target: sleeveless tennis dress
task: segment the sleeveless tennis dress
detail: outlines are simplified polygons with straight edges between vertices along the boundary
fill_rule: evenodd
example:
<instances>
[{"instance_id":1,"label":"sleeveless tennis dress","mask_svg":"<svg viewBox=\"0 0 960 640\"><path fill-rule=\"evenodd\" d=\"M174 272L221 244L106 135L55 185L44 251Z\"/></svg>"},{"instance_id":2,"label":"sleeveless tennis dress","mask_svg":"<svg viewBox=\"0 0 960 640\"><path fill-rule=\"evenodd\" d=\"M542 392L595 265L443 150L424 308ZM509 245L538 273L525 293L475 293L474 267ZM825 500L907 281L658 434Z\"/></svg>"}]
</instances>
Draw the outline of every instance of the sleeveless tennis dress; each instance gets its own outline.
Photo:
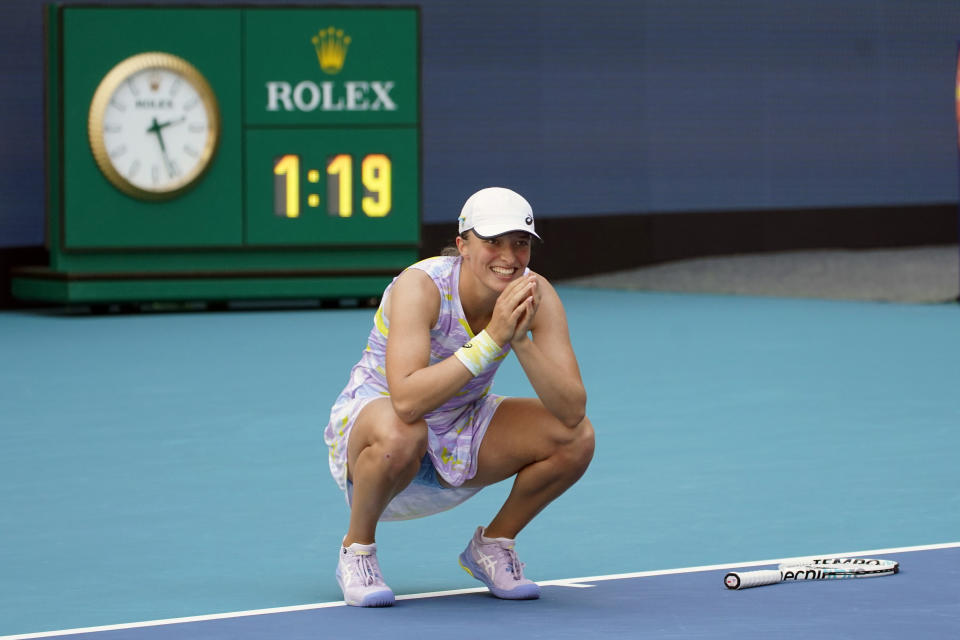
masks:
<instances>
[{"instance_id":1,"label":"sleeveless tennis dress","mask_svg":"<svg viewBox=\"0 0 960 640\"><path fill-rule=\"evenodd\" d=\"M461 488L462 483L476 475L479 447L488 425L504 396L489 393L494 375L511 348L508 343L489 367L471 380L449 401L424 416L428 426L428 452L417 478L388 505L380 520L402 520L425 516L452 508L477 493L480 488ZM351 504L352 483L347 480L347 441L355 420L367 403L375 399L389 396L385 374L385 358L389 321L383 311L396 278L385 290L360 361L352 368L348 383L333 405L330 420L324 431L324 439L329 448L330 471ZM474 336L465 317L458 294L461 257L440 256L427 259L410 266L428 274L437 286L441 302L437 323L430 329L430 365L447 358ZM437 481L431 465L442 478L454 488L444 488Z\"/></svg>"}]
</instances>

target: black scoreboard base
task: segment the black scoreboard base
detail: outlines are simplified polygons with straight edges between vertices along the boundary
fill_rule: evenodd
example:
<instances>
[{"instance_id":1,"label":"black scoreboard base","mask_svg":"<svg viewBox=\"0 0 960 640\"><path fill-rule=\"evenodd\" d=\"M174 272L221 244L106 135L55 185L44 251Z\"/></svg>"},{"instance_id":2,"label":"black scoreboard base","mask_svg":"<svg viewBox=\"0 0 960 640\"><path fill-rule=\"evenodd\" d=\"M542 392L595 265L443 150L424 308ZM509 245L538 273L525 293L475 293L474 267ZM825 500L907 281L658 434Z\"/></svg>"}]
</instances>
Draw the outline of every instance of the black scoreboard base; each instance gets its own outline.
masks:
<instances>
[{"instance_id":1,"label":"black scoreboard base","mask_svg":"<svg viewBox=\"0 0 960 640\"><path fill-rule=\"evenodd\" d=\"M12 295L22 300L70 305L81 304L102 307L110 305L202 302L214 305L247 301L311 300L328 301L351 299L362 302L378 298L398 271L394 270L335 272L328 271L188 272L91 273L60 272L44 267L24 267L11 272Z\"/></svg>"}]
</instances>

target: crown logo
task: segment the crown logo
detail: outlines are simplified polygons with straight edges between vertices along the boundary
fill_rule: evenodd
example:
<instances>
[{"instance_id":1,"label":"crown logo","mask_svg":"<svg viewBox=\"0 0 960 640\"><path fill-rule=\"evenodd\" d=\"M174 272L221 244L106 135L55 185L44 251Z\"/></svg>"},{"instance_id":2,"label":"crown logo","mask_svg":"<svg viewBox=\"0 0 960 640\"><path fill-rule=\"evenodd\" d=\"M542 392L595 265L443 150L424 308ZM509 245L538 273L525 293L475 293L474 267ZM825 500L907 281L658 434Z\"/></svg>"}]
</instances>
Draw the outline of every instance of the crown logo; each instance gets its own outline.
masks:
<instances>
[{"instance_id":1,"label":"crown logo","mask_svg":"<svg viewBox=\"0 0 960 640\"><path fill-rule=\"evenodd\" d=\"M330 26L325 29L321 29L311 39L316 51L320 67L326 74L336 74L342 69L351 40L350 36L344 34L343 30Z\"/></svg>"}]
</instances>

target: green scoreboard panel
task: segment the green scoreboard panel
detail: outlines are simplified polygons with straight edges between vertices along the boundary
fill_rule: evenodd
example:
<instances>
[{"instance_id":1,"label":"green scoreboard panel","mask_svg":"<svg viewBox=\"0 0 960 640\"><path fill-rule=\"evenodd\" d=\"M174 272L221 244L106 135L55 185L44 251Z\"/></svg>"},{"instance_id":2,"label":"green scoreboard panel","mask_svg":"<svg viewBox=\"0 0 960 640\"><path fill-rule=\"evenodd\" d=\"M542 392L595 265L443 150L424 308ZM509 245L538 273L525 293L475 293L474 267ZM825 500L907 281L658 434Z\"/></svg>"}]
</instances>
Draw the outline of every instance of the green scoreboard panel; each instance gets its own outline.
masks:
<instances>
[{"instance_id":1,"label":"green scoreboard panel","mask_svg":"<svg viewBox=\"0 0 960 640\"><path fill-rule=\"evenodd\" d=\"M288 7L92 6L54 5L46 9L47 242L50 253L50 267L21 269L13 275L14 294L21 298L69 302L114 302L312 297L377 297L389 279L417 258L420 239L421 168L419 10L414 7Z\"/></svg>"}]
</instances>

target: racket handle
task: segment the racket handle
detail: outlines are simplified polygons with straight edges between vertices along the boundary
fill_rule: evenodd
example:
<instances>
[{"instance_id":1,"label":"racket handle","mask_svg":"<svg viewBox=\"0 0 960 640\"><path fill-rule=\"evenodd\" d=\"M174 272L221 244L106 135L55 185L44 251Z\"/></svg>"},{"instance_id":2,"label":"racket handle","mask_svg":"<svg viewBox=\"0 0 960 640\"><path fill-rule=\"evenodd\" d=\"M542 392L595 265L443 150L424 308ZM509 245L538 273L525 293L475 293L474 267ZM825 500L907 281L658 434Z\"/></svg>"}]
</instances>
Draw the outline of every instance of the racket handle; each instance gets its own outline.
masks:
<instances>
[{"instance_id":1,"label":"racket handle","mask_svg":"<svg viewBox=\"0 0 960 640\"><path fill-rule=\"evenodd\" d=\"M781 582L782 577L780 570L757 570L759 571L735 572L731 572L726 574L724 581L727 588L736 590L777 583Z\"/></svg>"}]
</instances>

